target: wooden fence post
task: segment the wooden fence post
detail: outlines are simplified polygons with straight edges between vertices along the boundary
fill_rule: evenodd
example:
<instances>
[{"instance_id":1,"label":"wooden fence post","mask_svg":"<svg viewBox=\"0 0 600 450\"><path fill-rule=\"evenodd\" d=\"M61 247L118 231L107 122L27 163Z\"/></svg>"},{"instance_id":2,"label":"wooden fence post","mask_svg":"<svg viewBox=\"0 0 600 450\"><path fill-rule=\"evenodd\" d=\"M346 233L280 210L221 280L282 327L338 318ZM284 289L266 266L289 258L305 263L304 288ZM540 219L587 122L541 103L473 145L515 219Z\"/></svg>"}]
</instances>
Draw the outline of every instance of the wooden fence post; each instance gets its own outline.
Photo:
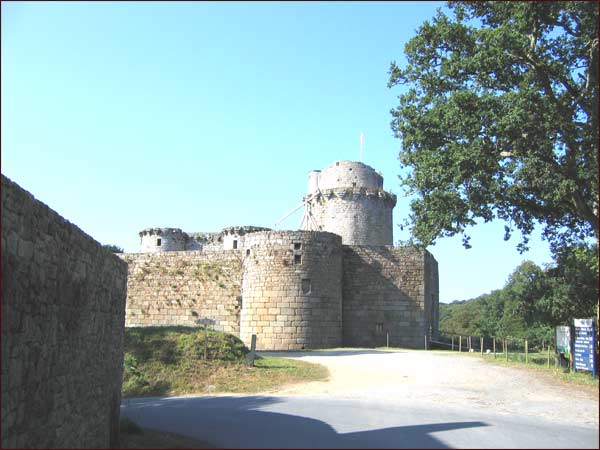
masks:
<instances>
[{"instance_id":1,"label":"wooden fence post","mask_svg":"<svg viewBox=\"0 0 600 450\"><path fill-rule=\"evenodd\" d=\"M528 361L528 341L529 340L525 339L525 362L527 365Z\"/></svg>"},{"instance_id":2,"label":"wooden fence post","mask_svg":"<svg viewBox=\"0 0 600 450\"><path fill-rule=\"evenodd\" d=\"M208 352L208 326L209 325L205 324L205 339L204 354L204 358L205 362L207 360Z\"/></svg>"},{"instance_id":3,"label":"wooden fence post","mask_svg":"<svg viewBox=\"0 0 600 450\"><path fill-rule=\"evenodd\" d=\"M484 353L483 348L483 338L481 335L480 340L480 345L481 355L483 356Z\"/></svg>"},{"instance_id":4,"label":"wooden fence post","mask_svg":"<svg viewBox=\"0 0 600 450\"><path fill-rule=\"evenodd\" d=\"M462 337L463 336L459 335L459 352L463 351L462 350Z\"/></svg>"},{"instance_id":5,"label":"wooden fence post","mask_svg":"<svg viewBox=\"0 0 600 450\"><path fill-rule=\"evenodd\" d=\"M254 366L255 355L256 347L256 335L252 333L251 339L251 343L250 352L247 354L246 359L247 364L251 366Z\"/></svg>"},{"instance_id":6,"label":"wooden fence post","mask_svg":"<svg viewBox=\"0 0 600 450\"><path fill-rule=\"evenodd\" d=\"M550 366L550 345L548 346L547 357L547 368L551 367Z\"/></svg>"}]
</instances>

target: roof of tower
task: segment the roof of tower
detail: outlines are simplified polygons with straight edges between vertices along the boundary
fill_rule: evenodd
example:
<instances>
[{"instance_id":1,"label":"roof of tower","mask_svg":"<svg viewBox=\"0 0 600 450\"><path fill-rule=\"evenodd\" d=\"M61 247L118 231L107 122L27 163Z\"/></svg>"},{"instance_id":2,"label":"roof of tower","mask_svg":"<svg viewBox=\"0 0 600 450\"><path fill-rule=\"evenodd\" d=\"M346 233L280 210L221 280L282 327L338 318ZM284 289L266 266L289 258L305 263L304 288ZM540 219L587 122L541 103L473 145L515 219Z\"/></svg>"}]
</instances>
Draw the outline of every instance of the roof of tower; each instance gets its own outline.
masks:
<instances>
[{"instance_id":1,"label":"roof of tower","mask_svg":"<svg viewBox=\"0 0 600 450\"><path fill-rule=\"evenodd\" d=\"M383 189L383 176L370 166L358 161L339 160L334 162L316 174L316 183L321 191L322 190L345 187L361 187L375 189Z\"/></svg>"}]
</instances>

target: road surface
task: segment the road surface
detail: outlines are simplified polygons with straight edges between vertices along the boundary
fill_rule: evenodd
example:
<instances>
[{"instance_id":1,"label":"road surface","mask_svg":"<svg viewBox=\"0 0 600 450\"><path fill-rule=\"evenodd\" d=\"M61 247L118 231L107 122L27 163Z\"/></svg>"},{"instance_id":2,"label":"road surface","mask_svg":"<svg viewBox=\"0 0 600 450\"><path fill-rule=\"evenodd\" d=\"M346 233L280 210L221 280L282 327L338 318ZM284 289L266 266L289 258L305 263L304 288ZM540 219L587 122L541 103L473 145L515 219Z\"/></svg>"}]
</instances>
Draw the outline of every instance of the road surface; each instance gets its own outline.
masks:
<instances>
[{"instance_id":1,"label":"road surface","mask_svg":"<svg viewBox=\"0 0 600 450\"><path fill-rule=\"evenodd\" d=\"M449 355L441 352L360 350L345 350L293 353L267 353L274 356L286 356L327 365L331 375L329 380L289 386L277 392L260 395L239 395L134 399L124 400L121 413L146 427L183 434L208 442L219 448L598 448L598 393L589 389L580 389L558 383L553 379L506 367L493 366L471 356Z\"/></svg>"}]
</instances>

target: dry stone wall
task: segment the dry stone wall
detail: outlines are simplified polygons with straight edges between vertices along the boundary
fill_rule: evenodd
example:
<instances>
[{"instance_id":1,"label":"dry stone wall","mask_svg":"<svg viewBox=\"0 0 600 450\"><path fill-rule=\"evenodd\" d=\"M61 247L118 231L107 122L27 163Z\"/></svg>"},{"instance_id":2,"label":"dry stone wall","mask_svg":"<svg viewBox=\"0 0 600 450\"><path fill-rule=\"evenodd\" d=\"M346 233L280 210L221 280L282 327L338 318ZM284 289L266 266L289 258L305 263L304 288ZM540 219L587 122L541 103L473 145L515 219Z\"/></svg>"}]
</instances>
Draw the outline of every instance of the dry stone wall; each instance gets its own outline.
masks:
<instances>
[{"instance_id":1,"label":"dry stone wall","mask_svg":"<svg viewBox=\"0 0 600 450\"><path fill-rule=\"evenodd\" d=\"M2 174L2 448L107 448L117 445L122 376L124 323L127 268L124 262Z\"/></svg>"},{"instance_id":2,"label":"dry stone wall","mask_svg":"<svg viewBox=\"0 0 600 450\"><path fill-rule=\"evenodd\" d=\"M238 335L240 318L242 265L243 255L241 250L210 250L198 251L128 254L120 255L128 264L128 295L126 313L126 327L145 326L166 326L175 325L196 326L195 319L207 317L216 321L214 329Z\"/></svg>"},{"instance_id":3,"label":"dry stone wall","mask_svg":"<svg viewBox=\"0 0 600 450\"><path fill-rule=\"evenodd\" d=\"M384 346L389 333L389 346L424 348L424 337L430 326L430 313L437 310L437 262L428 252L412 248L344 246L343 265L344 269L343 288L343 341L345 346Z\"/></svg>"},{"instance_id":4,"label":"dry stone wall","mask_svg":"<svg viewBox=\"0 0 600 450\"><path fill-rule=\"evenodd\" d=\"M240 338L246 345L250 345L252 333L257 335L257 348L261 350L298 350L306 348L336 347L341 345L342 331L342 299L341 295L342 263L341 237L331 233L306 231L270 231L246 235L243 286L243 304L241 316Z\"/></svg>"}]
</instances>

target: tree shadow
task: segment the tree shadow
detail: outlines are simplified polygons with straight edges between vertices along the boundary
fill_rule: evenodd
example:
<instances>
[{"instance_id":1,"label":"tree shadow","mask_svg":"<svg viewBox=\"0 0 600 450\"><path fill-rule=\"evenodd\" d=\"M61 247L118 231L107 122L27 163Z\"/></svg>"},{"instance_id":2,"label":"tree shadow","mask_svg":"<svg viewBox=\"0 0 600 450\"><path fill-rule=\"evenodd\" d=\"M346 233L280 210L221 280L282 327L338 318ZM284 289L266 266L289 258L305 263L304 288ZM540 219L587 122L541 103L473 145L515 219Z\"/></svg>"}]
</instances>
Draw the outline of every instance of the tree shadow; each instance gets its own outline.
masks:
<instances>
[{"instance_id":1,"label":"tree shadow","mask_svg":"<svg viewBox=\"0 0 600 450\"><path fill-rule=\"evenodd\" d=\"M479 421L424 424L392 427L345 433L337 431L326 422L312 418L264 410L269 406L282 401L280 398L263 396L244 396L236 397L189 397L134 399L122 404L122 416L126 416L141 426L184 435L210 443L216 448L450 448L431 433L444 431L489 426Z\"/></svg>"}]
</instances>

